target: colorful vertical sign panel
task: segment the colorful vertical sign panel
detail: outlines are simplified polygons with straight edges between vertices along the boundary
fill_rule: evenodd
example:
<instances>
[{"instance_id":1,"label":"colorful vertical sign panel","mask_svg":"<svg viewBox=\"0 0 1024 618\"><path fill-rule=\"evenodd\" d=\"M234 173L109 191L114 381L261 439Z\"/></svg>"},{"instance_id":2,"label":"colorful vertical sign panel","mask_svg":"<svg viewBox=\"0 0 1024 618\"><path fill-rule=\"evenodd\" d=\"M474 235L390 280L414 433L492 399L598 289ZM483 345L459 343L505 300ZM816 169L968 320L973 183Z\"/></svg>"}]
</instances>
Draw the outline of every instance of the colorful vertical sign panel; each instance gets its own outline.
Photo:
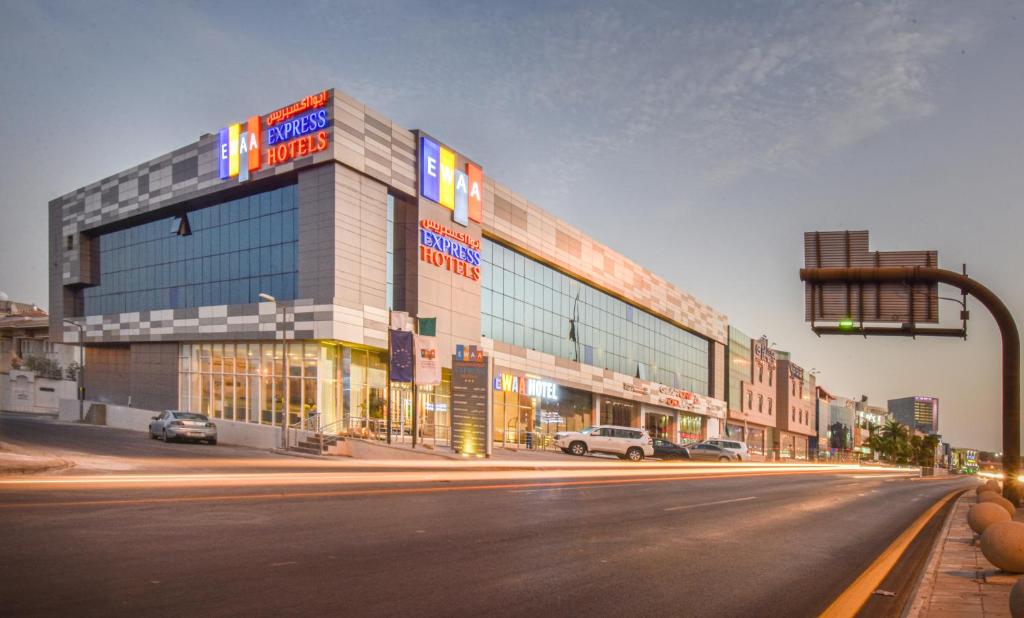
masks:
<instances>
[{"instance_id":1,"label":"colorful vertical sign panel","mask_svg":"<svg viewBox=\"0 0 1024 618\"><path fill-rule=\"evenodd\" d=\"M482 169L473 163L466 162L465 169L458 169L458 157L455 152L441 145L429 137L421 136L419 171L421 195L453 211L453 221L467 227L470 221L483 223L483 185L484 179Z\"/></svg>"},{"instance_id":2,"label":"colorful vertical sign panel","mask_svg":"<svg viewBox=\"0 0 1024 618\"><path fill-rule=\"evenodd\" d=\"M468 218L473 221L478 223L482 223L483 214L482 192L483 194L483 173L480 167L471 163L467 163L466 168L469 186L468 197Z\"/></svg>"},{"instance_id":3,"label":"colorful vertical sign panel","mask_svg":"<svg viewBox=\"0 0 1024 618\"><path fill-rule=\"evenodd\" d=\"M455 204L453 216L453 220L461 225L465 226L469 226L468 213L468 202L469 186L468 175L455 169Z\"/></svg>"},{"instance_id":4,"label":"colorful vertical sign panel","mask_svg":"<svg viewBox=\"0 0 1024 618\"><path fill-rule=\"evenodd\" d=\"M238 176L240 181L248 179L250 172L260 169L261 165L260 147L261 143L261 124L259 116L254 116L249 118L245 124L234 124L220 130L219 135L218 153L219 161L219 175L221 179L225 179Z\"/></svg>"},{"instance_id":5,"label":"colorful vertical sign panel","mask_svg":"<svg viewBox=\"0 0 1024 618\"><path fill-rule=\"evenodd\" d=\"M439 173L440 155L440 146L435 142L425 136L421 138L420 174L421 194L426 198L436 202L440 202L440 177Z\"/></svg>"},{"instance_id":6,"label":"colorful vertical sign panel","mask_svg":"<svg viewBox=\"0 0 1024 618\"><path fill-rule=\"evenodd\" d=\"M441 205L453 210L455 207L455 169L456 161L455 152L441 146L440 151L440 199L438 200Z\"/></svg>"}]
</instances>

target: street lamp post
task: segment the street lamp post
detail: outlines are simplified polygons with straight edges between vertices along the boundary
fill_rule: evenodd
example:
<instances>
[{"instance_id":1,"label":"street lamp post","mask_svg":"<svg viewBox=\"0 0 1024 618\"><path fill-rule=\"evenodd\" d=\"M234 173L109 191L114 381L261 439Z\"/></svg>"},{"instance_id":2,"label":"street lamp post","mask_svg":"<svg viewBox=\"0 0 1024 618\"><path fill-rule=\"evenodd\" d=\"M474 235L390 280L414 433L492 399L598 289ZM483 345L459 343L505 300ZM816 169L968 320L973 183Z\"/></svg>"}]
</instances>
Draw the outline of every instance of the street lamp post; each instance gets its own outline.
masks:
<instances>
[{"instance_id":1,"label":"street lamp post","mask_svg":"<svg viewBox=\"0 0 1024 618\"><path fill-rule=\"evenodd\" d=\"M79 366L77 374L77 393L79 404L79 418L80 422L84 420L84 374L85 370L84 355L84 338L85 330L83 324L65 318L61 320L76 327L79 331L78 345L79 349Z\"/></svg>"}]
</instances>

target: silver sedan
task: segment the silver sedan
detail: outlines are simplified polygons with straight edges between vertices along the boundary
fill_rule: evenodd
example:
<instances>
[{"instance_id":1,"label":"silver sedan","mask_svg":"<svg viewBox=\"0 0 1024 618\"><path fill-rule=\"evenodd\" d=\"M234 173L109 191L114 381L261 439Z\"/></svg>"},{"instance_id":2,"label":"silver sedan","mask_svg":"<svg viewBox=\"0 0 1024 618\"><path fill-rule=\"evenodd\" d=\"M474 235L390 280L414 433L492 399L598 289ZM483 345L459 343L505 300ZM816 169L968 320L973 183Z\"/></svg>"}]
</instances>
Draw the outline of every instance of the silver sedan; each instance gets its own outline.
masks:
<instances>
[{"instance_id":1,"label":"silver sedan","mask_svg":"<svg viewBox=\"0 0 1024 618\"><path fill-rule=\"evenodd\" d=\"M174 440L205 441L213 445L217 444L217 428L205 415L189 412L173 410L168 410L154 417L149 425L149 432L152 439L161 439L166 442Z\"/></svg>"},{"instance_id":2,"label":"silver sedan","mask_svg":"<svg viewBox=\"0 0 1024 618\"><path fill-rule=\"evenodd\" d=\"M690 460L706 460L726 462L739 460L739 456L733 452L712 444L701 443L687 445L685 449Z\"/></svg>"}]
</instances>

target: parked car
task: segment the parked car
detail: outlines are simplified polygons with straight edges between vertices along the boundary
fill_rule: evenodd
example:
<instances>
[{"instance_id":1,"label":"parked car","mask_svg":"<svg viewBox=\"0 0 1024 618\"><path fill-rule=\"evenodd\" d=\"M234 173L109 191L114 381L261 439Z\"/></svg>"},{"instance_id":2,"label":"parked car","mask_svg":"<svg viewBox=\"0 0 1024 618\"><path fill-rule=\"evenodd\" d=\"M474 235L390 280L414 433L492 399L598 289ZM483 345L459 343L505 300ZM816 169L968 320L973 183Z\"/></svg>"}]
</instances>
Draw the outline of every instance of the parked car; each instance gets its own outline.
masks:
<instances>
[{"instance_id":1,"label":"parked car","mask_svg":"<svg viewBox=\"0 0 1024 618\"><path fill-rule=\"evenodd\" d=\"M694 460L707 460L727 462L730 461L739 461L739 457L736 453L713 444L707 443L698 443L684 447L687 452L688 458Z\"/></svg>"},{"instance_id":2,"label":"parked car","mask_svg":"<svg viewBox=\"0 0 1024 618\"><path fill-rule=\"evenodd\" d=\"M732 452L736 454L739 461L749 461L749 452L746 443L740 441L725 439L710 439L703 442L711 444Z\"/></svg>"},{"instance_id":3,"label":"parked car","mask_svg":"<svg viewBox=\"0 0 1024 618\"><path fill-rule=\"evenodd\" d=\"M161 439L166 442L176 440L205 441L213 445L217 444L217 429L215 424L204 415L196 413L173 410L167 410L153 418L149 426L149 432L152 439Z\"/></svg>"},{"instance_id":4,"label":"parked car","mask_svg":"<svg viewBox=\"0 0 1024 618\"><path fill-rule=\"evenodd\" d=\"M684 447L663 439L654 438L653 442L654 456L663 459L688 459L688 453Z\"/></svg>"},{"instance_id":5,"label":"parked car","mask_svg":"<svg viewBox=\"0 0 1024 618\"><path fill-rule=\"evenodd\" d=\"M639 461L654 454L653 441L647 431L642 429L609 425L600 425L574 432L560 432L555 435L555 443L563 452L579 456L585 455L589 452L613 454L634 461Z\"/></svg>"}]
</instances>

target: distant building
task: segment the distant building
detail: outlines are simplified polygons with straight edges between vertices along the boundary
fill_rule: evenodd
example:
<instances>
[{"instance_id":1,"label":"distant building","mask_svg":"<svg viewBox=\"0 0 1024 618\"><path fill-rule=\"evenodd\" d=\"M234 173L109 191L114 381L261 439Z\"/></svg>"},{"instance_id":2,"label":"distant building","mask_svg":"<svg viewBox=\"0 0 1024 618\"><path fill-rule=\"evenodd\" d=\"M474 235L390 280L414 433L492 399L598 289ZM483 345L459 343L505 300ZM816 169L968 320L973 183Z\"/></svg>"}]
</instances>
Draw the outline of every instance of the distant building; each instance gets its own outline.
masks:
<instances>
[{"instance_id":1,"label":"distant building","mask_svg":"<svg viewBox=\"0 0 1024 618\"><path fill-rule=\"evenodd\" d=\"M821 386L816 386L817 399L816 406L816 412L818 432L818 454L820 458L849 457L854 448L854 433L856 429L856 403L849 398L833 395Z\"/></svg>"},{"instance_id":2,"label":"distant building","mask_svg":"<svg viewBox=\"0 0 1024 618\"><path fill-rule=\"evenodd\" d=\"M865 454L870 454L871 450L864 445L871 434L871 427L874 426L879 428L884 425L892 418L885 407L871 405L867 403L867 398L863 397L861 401L855 404L856 414L856 429L854 433L854 444L856 449Z\"/></svg>"},{"instance_id":3,"label":"distant building","mask_svg":"<svg viewBox=\"0 0 1024 618\"><path fill-rule=\"evenodd\" d=\"M51 342L49 336L49 315L31 303L21 303L8 300L6 296L0 293L0 410L28 413L57 413L60 398L70 398L75 396L75 383L67 379L66 368L77 359L76 353L77 347ZM51 362L40 365L32 362L44 359Z\"/></svg>"},{"instance_id":4,"label":"distant building","mask_svg":"<svg viewBox=\"0 0 1024 618\"><path fill-rule=\"evenodd\" d=\"M0 293L0 373L6 373L22 363L30 357L46 358L64 366L74 360L75 347L51 343L49 337L49 318L47 312L30 303L23 303L8 300L4 294Z\"/></svg>"},{"instance_id":5,"label":"distant building","mask_svg":"<svg viewBox=\"0 0 1024 618\"><path fill-rule=\"evenodd\" d=\"M788 352L777 351L776 398L777 404L776 427L774 448L780 459L809 459L809 444L816 435L815 401L816 385L814 376L792 361Z\"/></svg>"},{"instance_id":6,"label":"distant building","mask_svg":"<svg viewBox=\"0 0 1024 618\"><path fill-rule=\"evenodd\" d=\"M927 396L911 396L887 401L889 414L899 422L926 435L938 433L939 419L939 398Z\"/></svg>"},{"instance_id":7,"label":"distant building","mask_svg":"<svg viewBox=\"0 0 1024 618\"><path fill-rule=\"evenodd\" d=\"M753 459L771 458L776 438L776 393L775 378L777 370L777 359L775 350L771 349L767 337L754 339L730 325L727 356L729 364L727 382L728 419L726 425L726 436L733 439L745 441Z\"/></svg>"}]
</instances>

